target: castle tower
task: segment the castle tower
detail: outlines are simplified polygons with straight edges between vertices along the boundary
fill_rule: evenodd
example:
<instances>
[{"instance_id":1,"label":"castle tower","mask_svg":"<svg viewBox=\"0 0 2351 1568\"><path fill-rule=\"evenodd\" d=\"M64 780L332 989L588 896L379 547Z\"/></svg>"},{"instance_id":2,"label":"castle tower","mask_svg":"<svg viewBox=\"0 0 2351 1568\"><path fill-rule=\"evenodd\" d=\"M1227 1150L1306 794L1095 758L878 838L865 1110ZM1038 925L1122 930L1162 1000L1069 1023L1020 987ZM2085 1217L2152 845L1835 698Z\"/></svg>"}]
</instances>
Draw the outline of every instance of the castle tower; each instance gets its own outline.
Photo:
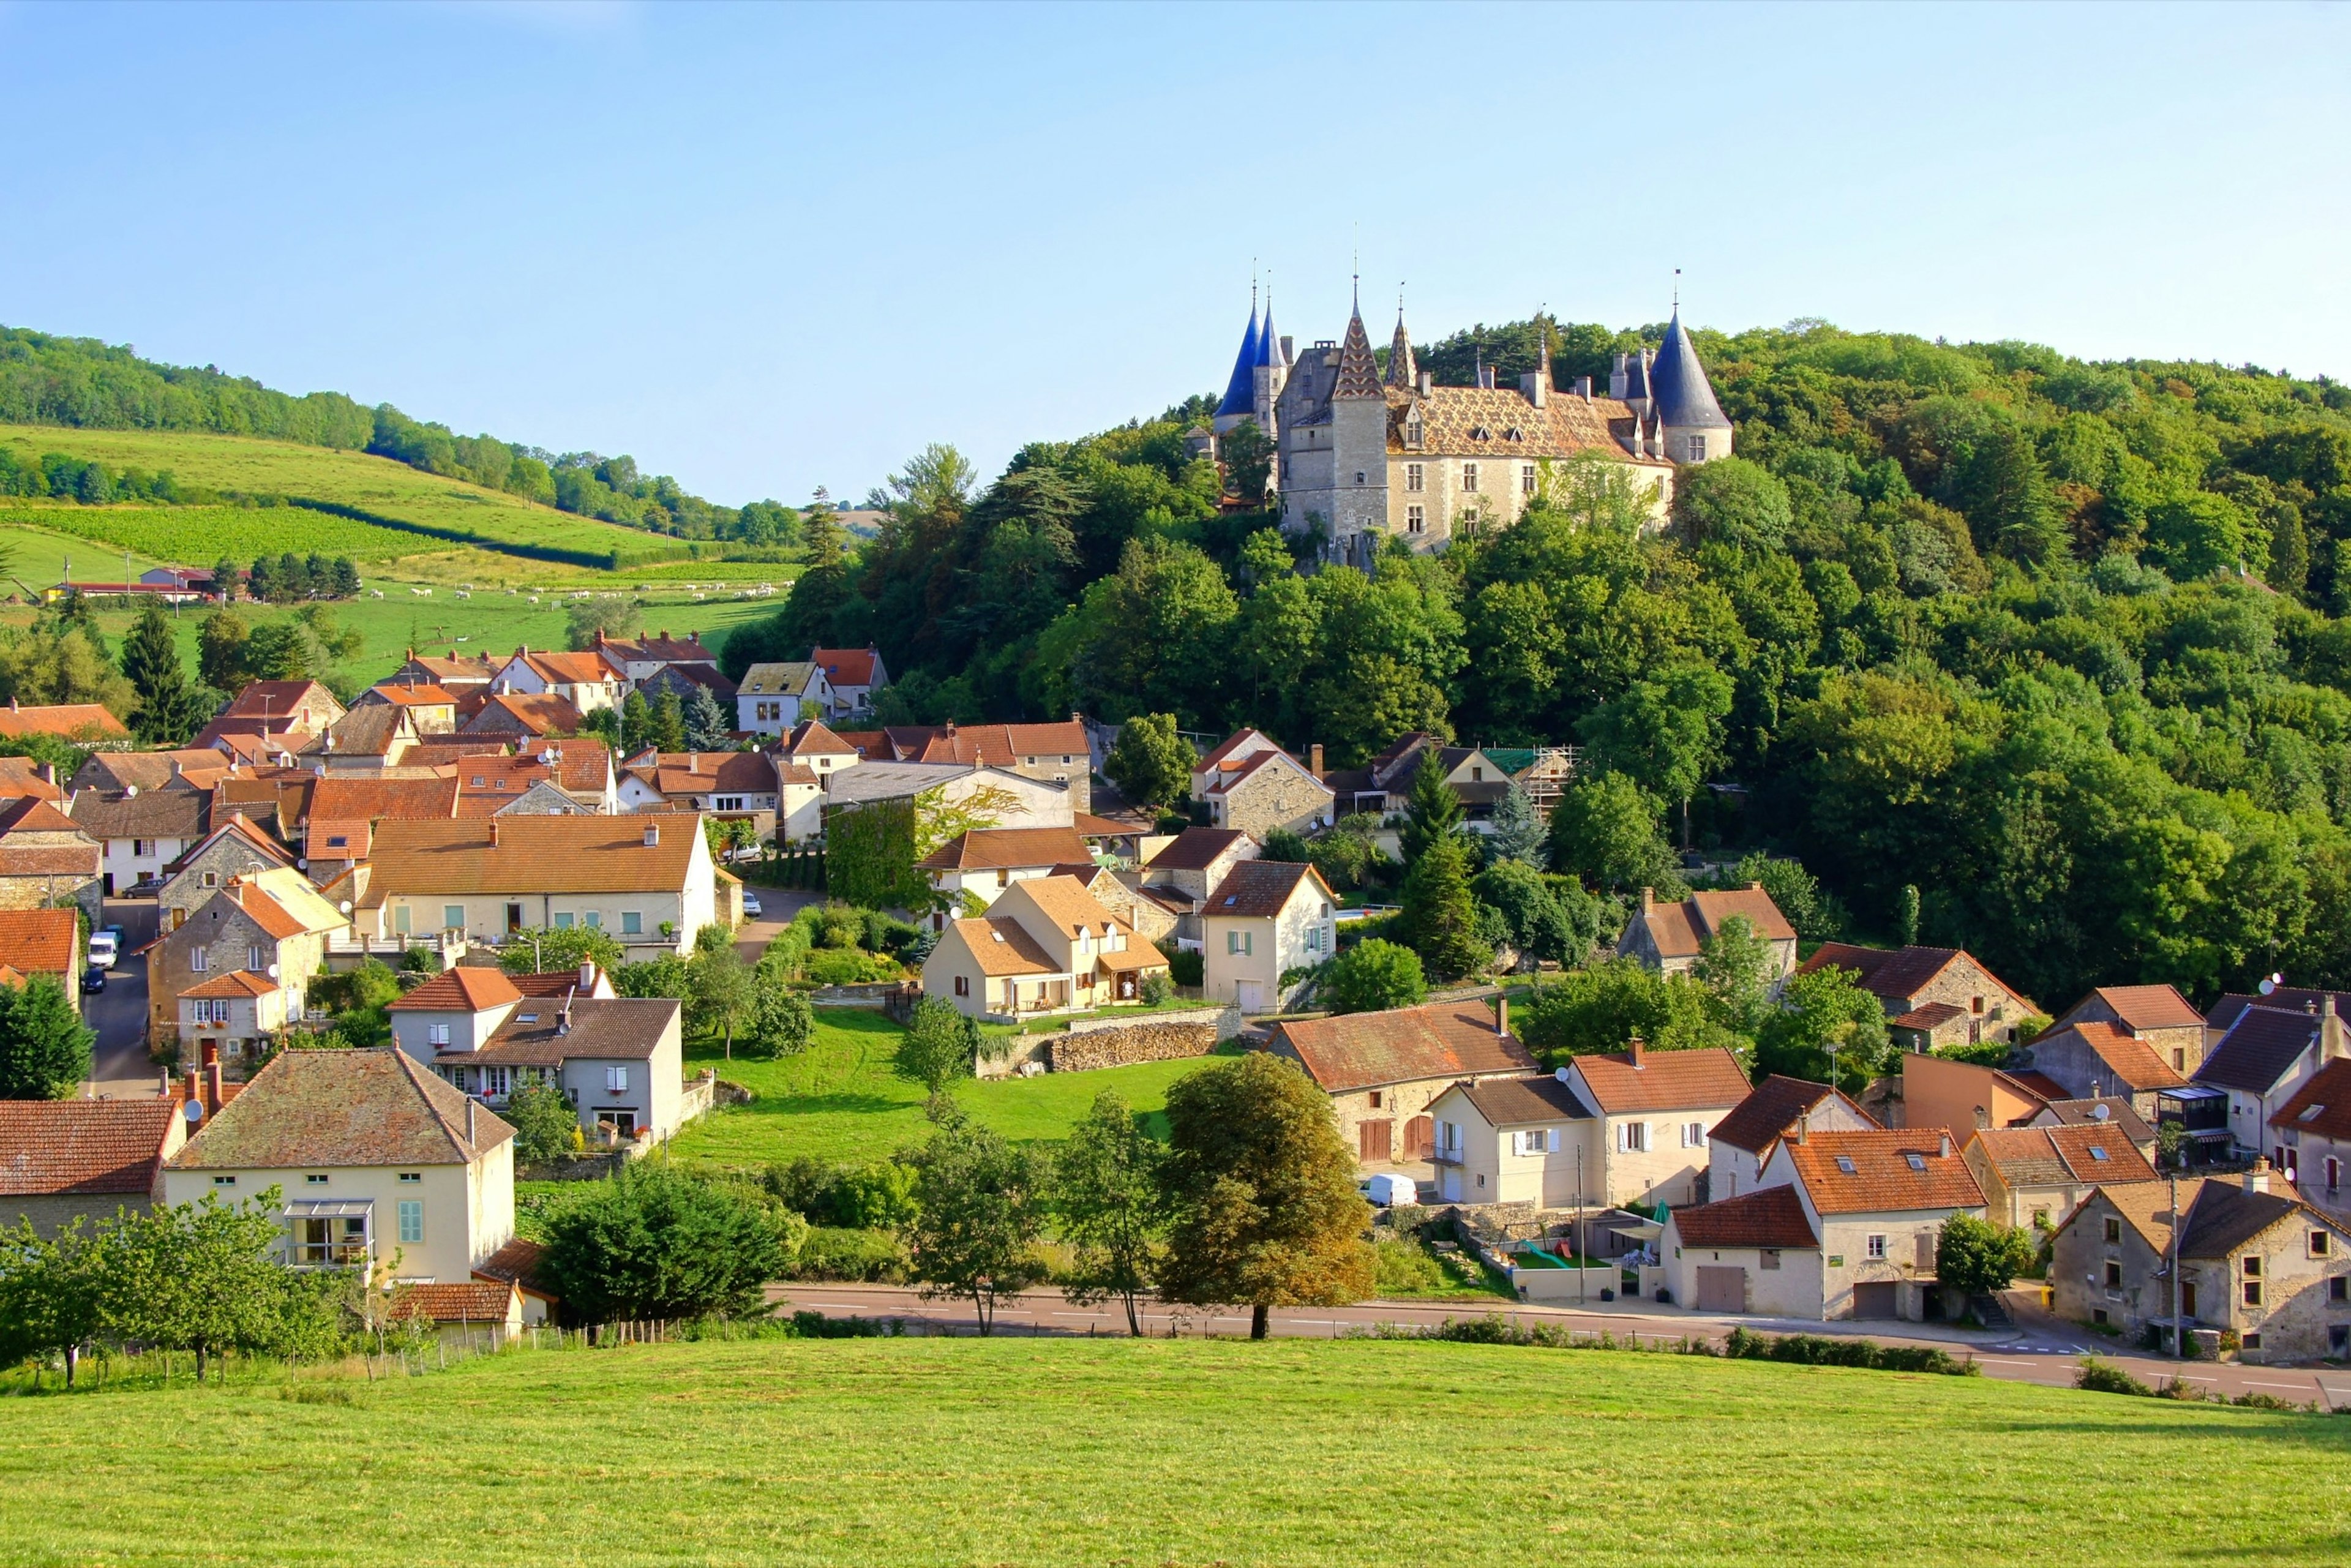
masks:
<instances>
[{"instance_id":1,"label":"castle tower","mask_svg":"<svg viewBox=\"0 0 2351 1568\"><path fill-rule=\"evenodd\" d=\"M1413 390L1416 382L1416 364L1400 302L1396 324L1392 339L1390 353L1384 382L1385 386L1406 391Z\"/></svg>"},{"instance_id":2,"label":"castle tower","mask_svg":"<svg viewBox=\"0 0 2351 1568\"><path fill-rule=\"evenodd\" d=\"M1255 414L1255 372L1260 350L1260 331L1256 291L1253 284L1250 317L1224 395L1212 420L1213 434L1221 436Z\"/></svg>"},{"instance_id":3,"label":"castle tower","mask_svg":"<svg viewBox=\"0 0 2351 1568\"><path fill-rule=\"evenodd\" d=\"M1721 410L1694 348L1679 320L1677 305L1647 376L1661 441L1661 455L1677 464L1702 463L1732 455L1733 427Z\"/></svg>"},{"instance_id":4,"label":"castle tower","mask_svg":"<svg viewBox=\"0 0 2351 1568\"><path fill-rule=\"evenodd\" d=\"M1368 567L1380 535L1387 526L1387 394L1362 319L1358 300L1340 347L1331 402L1332 466L1332 536L1343 562Z\"/></svg>"},{"instance_id":5,"label":"castle tower","mask_svg":"<svg viewBox=\"0 0 2351 1568\"><path fill-rule=\"evenodd\" d=\"M1251 374L1251 415L1269 437L1279 439L1277 406L1290 373L1291 360L1289 344L1275 329L1270 288L1263 322L1259 331Z\"/></svg>"}]
</instances>

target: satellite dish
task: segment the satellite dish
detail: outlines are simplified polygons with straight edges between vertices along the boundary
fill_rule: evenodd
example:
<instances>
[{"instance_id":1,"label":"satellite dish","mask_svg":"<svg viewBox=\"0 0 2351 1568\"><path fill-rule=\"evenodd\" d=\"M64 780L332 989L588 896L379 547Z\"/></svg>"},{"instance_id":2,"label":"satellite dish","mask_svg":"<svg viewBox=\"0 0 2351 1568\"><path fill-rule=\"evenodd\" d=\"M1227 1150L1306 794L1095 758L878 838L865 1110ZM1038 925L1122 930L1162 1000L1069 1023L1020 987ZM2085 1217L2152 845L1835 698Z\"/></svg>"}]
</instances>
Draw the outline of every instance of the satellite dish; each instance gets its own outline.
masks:
<instances>
[{"instance_id":1,"label":"satellite dish","mask_svg":"<svg viewBox=\"0 0 2351 1568\"><path fill-rule=\"evenodd\" d=\"M352 902L347 899L340 902L340 912L347 915L352 912Z\"/></svg>"},{"instance_id":2,"label":"satellite dish","mask_svg":"<svg viewBox=\"0 0 2351 1568\"><path fill-rule=\"evenodd\" d=\"M204 1114L204 1108L200 1101L191 1097L183 1104L183 1116L190 1123L201 1122Z\"/></svg>"},{"instance_id":3,"label":"satellite dish","mask_svg":"<svg viewBox=\"0 0 2351 1568\"><path fill-rule=\"evenodd\" d=\"M267 966L266 974L273 979L277 978L279 975L279 966L274 963Z\"/></svg>"},{"instance_id":4,"label":"satellite dish","mask_svg":"<svg viewBox=\"0 0 2351 1568\"><path fill-rule=\"evenodd\" d=\"M2260 995L2266 996L2273 995L2282 982L2282 975L2274 973L2262 978L2257 988Z\"/></svg>"}]
</instances>

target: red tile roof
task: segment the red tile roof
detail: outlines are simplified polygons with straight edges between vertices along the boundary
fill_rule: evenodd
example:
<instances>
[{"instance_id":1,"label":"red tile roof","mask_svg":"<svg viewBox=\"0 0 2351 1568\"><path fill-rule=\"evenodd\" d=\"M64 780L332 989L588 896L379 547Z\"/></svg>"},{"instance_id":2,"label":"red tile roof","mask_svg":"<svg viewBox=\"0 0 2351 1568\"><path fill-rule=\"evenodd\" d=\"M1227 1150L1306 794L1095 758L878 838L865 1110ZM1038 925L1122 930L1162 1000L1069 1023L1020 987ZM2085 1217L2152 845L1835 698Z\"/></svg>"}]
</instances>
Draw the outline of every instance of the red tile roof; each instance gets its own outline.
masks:
<instances>
[{"instance_id":1,"label":"red tile roof","mask_svg":"<svg viewBox=\"0 0 2351 1568\"><path fill-rule=\"evenodd\" d=\"M2183 1086L2187 1080L2160 1059L2149 1045L2134 1038L2121 1027L2100 1020L2083 1020L2041 1037L2033 1042L2036 1050L2059 1041L2069 1033L2081 1039L2116 1076L2135 1092Z\"/></svg>"},{"instance_id":2,"label":"red tile roof","mask_svg":"<svg viewBox=\"0 0 2351 1568\"><path fill-rule=\"evenodd\" d=\"M2206 1019L2170 985L2139 985L2097 988L2092 992L2127 1026L2137 1030L2201 1026Z\"/></svg>"},{"instance_id":3,"label":"red tile roof","mask_svg":"<svg viewBox=\"0 0 2351 1568\"><path fill-rule=\"evenodd\" d=\"M2294 1128L2338 1141L2351 1141L2351 1058L2338 1058L2326 1062L2288 1099L2270 1121L2272 1126Z\"/></svg>"},{"instance_id":4,"label":"red tile roof","mask_svg":"<svg viewBox=\"0 0 2351 1568\"><path fill-rule=\"evenodd\" d=\"M810 660L824 668L829 681L836 686L872 686L878 651L870 647L865 649L813 649Z\"/></svg>"},{"instance_id":5,"label":"red tile roof","mask_svg":"<svg viewBox=\"0 0 2351 1568\"><path fill-rule=\"evenodd\" d=\"M127 737L130 732L123 723L100 704L81 704L23 706L12 701L5 709L0 709L0 736L14 737L37 734L75 738Z\"/></svg>"},{"instance_id":6,"label":"red tile roof","mask_svg":"<svg viewBox=\"0 0 2351 1568\"><path fill-rule=\"evenodd\" d=\"M1980 1186L1953 1144L1949 1154L1942 1152L1946 1138L1931 1129L1813 1132L1805 1140L1782 1142L1781 1154L1790 1160L1815 1210L1823 1214L1982 1207L1984 1200Z\"/></svg>"},{"instance_id":7,"label":"red tile roof","mask_svg":"<svg viewBox=\"0 0 2351 1568\"><path fill-rule=\"evenodd\" d=\"M1398 1082L1529 1071L1538 1064L1514 1036L1496 1033L1493 1011L1481 998L1399 1009L1275 1023L1270 1033L1276 1045L1286 1045L1322 1088L1334 1093Z\"/></svg>"},{"instance_id":8,"label":"red tile roof","mask_svg":"<svg viewBox=\"0 0 2351 1568\"><path fill-rule=\"evenodd\" d=\"M1671 1210L1671 1221L1685 1248L1793 1249L1814 1249L1819 1245L1801 1197L1792 1186L1779 1185L1703 1205L1678 1207Z\"/></svg>"},{"instance_id":9,"label":"red tile roof","mask_svg":"<svg viewBox=\"0 0 2351 1568\"><path fill-rule=\"evenodd\" d=\"M147 1195L154 1188L163 1143L177 1110L172 1099L158 1097L121 1100L0 1101L0 1195L21 1197L101 1194Z\"/></svg>"},{"instance_id":10,"label":"red tile roof","mask_svg":"<svg viewBox=\"0 0 2351 1568\"><path fill-rule=\"evenodd\" d=\"M523 994L509 977L497 969L462 965L432 978L388 1004L388 1010L480 1012L497 1006L519 1001Z\"/></svg>"},{"instance_id":11,"label":"red tile roof","mask_svg":"<svg viewBox=\"0 0 2351 1568\"><path fill-rule=\"evenodd\" d=\"M1259 859L1237 862L1209 895L1201 911L1204 917L1269 918L1279 915L1302 885L1309 887L1326 904L1333 896L1314 866L1301 862L1271 862Z\"/></svg>"},{"instance_id":12,"label":"red tile roof","mask_svg":"<svg viewBox=\"0 0 2351 1568\"><path fill-rule=\"evenodd\" d=\"M1750 1093L1750 1082L1733 1053L1719 1047L1681 1051L1642 1050L1638 1067L1629 1052L1575 1056L1569 1065L1580 1074L1604 1114L1622 1114L1641 1112L1739 1106Z\"/></svg>"},{"instance_id":13,"label":"red tile roof","mask_svg":"<svg viewBox=\"0 0 2351 1568\"><path fill-rule=\"evenodd\" d=\"M515 1281L473 1281L443 1283L405 1283L396 1286L389 1310L393 1318L414 1317L444 1324L460 1323L501 1324L509 1322L516 1310Z\"/></svg>"},{"instance_id":14,"label":"red tile roof","mask_svg":"<svg viewBox=\"0 0 2351 1568\"><path fill-rule=\"evenodd\" d=\"M277 984L266 976L247 971L228 971L180 992L182 998L252 998L278 990Z\"/></svg>"},{"instance_id":15,"label":"red tile roof","mask_svg":"<svg viewBox=\"0 0 2351 1568\"><path fill-rule=\"evenodd\" d=\"M1091 865L1091 857L1081 839L1073 830L1063 828L974 830L956 835L916 863L927 870L980 871L1081 863Z\"/></svg>"},{"instance_id":16,"label":"red tile roof","mask_svg":"<svg viewBox=\"0 0 2351 1568\"><path fill-rule=\"evenodd\" d=\"M1662 958L1694 957L1701 951L1701 944L1720 928L1722 923L1734 916L1745 918L1757 936L1765 940L1794 940L1795 933L1766 892L1756 888L1697 893L1678 903L1655 903L1634 916L1646 924L1652 943Z\"/></svg>"},{"instance_id":17,"label":"red tile roof","mask_svg":"<svg viewBox=\"0 0 2351 1568\"><path fill-rule=\"evenodd\" d=\"M1249 836L1238 830L1192 827L1184 829L1158 851L1145 865L1148 871L1162 872L1207 869L1221 855Z\"/></svg>"},{"instance_id":18,"label":"red tile roof","mask_svg":"<svg viewBox=\"0 0 2351 1568\"><path fill-rule=\"evenodd\" d=\"M25 974L45 973L69 977L75 966L78 937L77 914L71 909L0 911L0 963Z\"/></svg>"},{"instance_id":19,"label":"red tile roof","mask_svg":"<svg viewBox=\"0 0 2351 1568\"><path fill-rule=\"evenodd\" d=\"M1710 1130L1709 1137L1759 1155L1796 1125L1801 1115L1834 1095L1845 1098L1829 1086L1774 1073L1764 1080ZM1858 1114L1865 1115L1847 1099L1846 1103Z\"/></svg>"},{"instance_id":20,"label":"red tile roof","mask_svg":"<svg viewBox=\"0 0 2351 1568\"><path fill-rule=\"evenodd\" d=\"M1971 1136L2003 1183L2011 1187L2088 1183L2105 1185L2156 1180L2157 1174L2121 1128L2091 1125L2063 1125L2053 1128L1980 1129Z\"/></svg>"}]
</instances>

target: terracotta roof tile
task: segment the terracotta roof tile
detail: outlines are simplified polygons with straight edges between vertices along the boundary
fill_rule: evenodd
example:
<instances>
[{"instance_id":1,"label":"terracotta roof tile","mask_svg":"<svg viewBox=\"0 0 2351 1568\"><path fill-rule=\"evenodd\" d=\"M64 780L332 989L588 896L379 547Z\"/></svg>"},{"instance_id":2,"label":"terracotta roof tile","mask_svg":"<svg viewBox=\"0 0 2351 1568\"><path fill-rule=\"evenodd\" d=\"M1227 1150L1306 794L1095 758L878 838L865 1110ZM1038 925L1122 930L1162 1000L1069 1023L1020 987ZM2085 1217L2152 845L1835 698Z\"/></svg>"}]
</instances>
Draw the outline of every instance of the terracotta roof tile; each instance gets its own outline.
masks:
<instances>
[{"instance_id":1,"label":"terracotta roof tile","mask_svg":"<svg viewBox=\"0 0 2351 1568\"><path fill-rule=\"evenodd\" d=\"M147 1195L153 1190L164 1140L177 1111L172 1099L160 1097L122 1100L0 1101L0 1194L14 1197L85 1194Z\"/></svg>"},{"instance_id":2,"label":"terracotta roof tile","mask_svg":"<svg viewBox=\"0 0 2351 1568\"><path fill-rule=\"evenodd\" d=\"M386 1010L476 1012L519 1001L524 994L501 970L475 966L461 966L438 975L389 1003Z\"/></svg>"},{"instance_id":3,"label":"terracotta roof tile","mask_svg":"<svg viewBox=\"0 0 2351 1568\"><path fill-rule=\"evenodd\" d=\"M511 1127L397 1049L288 1051L279 1053L169 1162L176 1169L267 1169L396 1165L466 1164L514 1136Z\"/></svg>"},{"instance_id":4,"label":"terracotta roof tile","mask_svg":"<svg viewBox=\"0 0 2351 1568\"><path fill-rule=\"evenodd\" d=\"M1180 831L1146 863L1146 869L1153 872L1193 871L1208 869L1219 856L1228 852L1235 844L1247 840L1249 835L1238 830L1190 827Z\"/></svg>"},{"instance_id":5,"label":"terracotta roof tile","mask_svg":"<svg viewBox=\"0 0 2351 1568\"><path fill-rule=\"evenodd\" d=\"M127 737L131 731L110 710L98 704L76 704L23 707L13 702L0 712L0 736L49 735L70 739Z\"/></svg>"},{"instance_id":6,"label":"terracotta roof tile","mask_svg":"<svg viewBox=\"0 0 2351 1568\"><path fill-rule=\"evenodd\" d=\"M820 721L810 719L797 725L777 747L784 755L793 757L822 755L859 755L857 748Z\"/></svg>"},{"instance_id":7,"label":"terracotta roof tile","mask_svg":"<svg viewBox=\"0 0 2351 1568\"><path fill-rule=\"evenodd\" d=\"M178 995L183 998L253 998L277 991L278 985L265 975L233 969L181 991Z\"/></svg>"},{"instance_id":8,"label":"terracotta roof tile","mask_svg":"<svg viewBox=\"0 0 2351 1568\"><path fill-rule=\"evenodd\" d=\"M829 681L836 686L872 686L878 651L869 647L865 649L812 649L810 660L825 668Z\"/></svg>"},{"instance_id":9,"label":"terracotta roof tile","mask_svg":"<svg viewBox=\"0 0 2351 1568\"><path fill-rule=\"evenodd\" d=\"M507 693L491 695L477 713L465 723L469 733L494 734L520 734L535 737L578 731L583 720L582 713L569 700L559 695Z\"/></svg>"},{"instance_id":10,"label":"terracotta roof tile","mask_svg":"<svg viewBox=\"0 0 2351 1568\"><path fill-rule=\"evenodd\" d=\"M1260 859L1237 862L1210 894L1201 912L1207 917L1268 918L1279 915L1303 885L1327 904L1334 897L1313 865L1301 862L1270 862Z\"/></svg>"},{"instance_id":11,"label":"terracotta roof tile","mask_svg":"<svg viewBox=\"0 0 2351 1568\"><path fill-rule=\"evenodd\" d=\"M1274 1023L1271 1038L1288 1046L1320 1086L1332 1093L1406 1082L1525 1072L1538 1065L1516 1037L1495 1032L1493 1011L1480 999L1311 1019Z\"/></svg>"},{"instance_id":12,"label":"terracotta roof tile","mask_svg":"<svg viewBox=\"0 0 2351 1568\"><path fill-rule=\"evenodd\" d=\"M2187 1081L2158 1056L2152 1048L2116 1025L2100 1020L2083 1020L2041 1037L2033 1042L2036 1051L2070 1034L2078 1037L2116 1076L2117 1080L2137 1092L2183 1086Z\"/></svg>"},{"instance_id":13,"label":"terracotta roof tile","mask_svg":"<svg viewBox=\"0 0 2351 1568\"><path fill-rule=\"evenodd\" d=\"M1823 1214L1981 1207L1985 1199L1955 1144L1948 1155L1941 1152L1943 1139L1932 1129L1909 1130L1813 1132L1803 1142L1783 1142L1781 1146L1817 1211Z\"/></svg>"},{"instance_id":14,"label":"terracotta roof tile","mask_svg":"<svg viewBox=\"0 0 2351 1568\"><path fill-rule=\"evenodd\" d=\"M929 870L981 871L1092 862L1084 842L1073 830L1062 828L973 830L955 836L917 863Z\"/></svg>"},{"instance_id":15,"label":"terracotta roof tile","mask_svg":"<svg viewBox=\"0 0 2351 1568\"><path fill-rule=\"evenodd\" d=\"M1751 1093L1747 1077L1732 1052L1719 1047L1681 1051L1643 1050L1637 1068L1629 1052L1575 1056L1568 1065L1580 1075L1601 1110L1607 1114L1738 1106Z\"/></svg>"},{"instance_id":16,"label":"terracotta roof tile","mask_svg":"<svg viewBox=\"0 0 2351 1568\"><path fill-rule=\"evenodd\" d=\"M1816 1249L1819 1243L1801 1197L1792 1186L1776 1186L1706 1204L1671 1209L1671 1222L1684 1248L1749 1248L1792 1250Z\"/></svg>"},{"instance_id":17,"label":"terracotta roof tile","mask_svg":"<svg viewBox=\"0 0 2351 1568\"><path fill-rule=\"evenodd\" d=\"M74 968L79 940L76 911L69 909L0 911L0 962L24 974L49 974L69 977Z\"/></svg>"},{"instance_id":18,"label":"terracotta roof tile","mask_svg":"<svg viewBox=\"0 0 2351 1568\"><path fill-rule=\"evenodd\" d=\"M467 1281L439 1283L402 1283L395 1288L388 1310L393 1319L413 1317L442 1324L475 1323L489 1325L507 1323L516 1312L516 1284L511 1281Z\"/></svg>"},{"instance_id":19,"label":"terracotta roof tile","mask_svg":"<svg viewBox=\"0 0 2351 1568\"><path fill-rule=\"evenodd\" d=\"M2201 1026L2205 1020L2177 989L2166 984L2096 988L2092 994L2102 1000L2127 1027L2139 1030Z\"/></svg>"},{"instance_id":20,"label":"terracotta roof tile","mask_svg":"<svg viewBox=\"0 0 2351 1568\"><path fill-rule=\"evenodd\" d=\"M1828 1086L1774 1073L1759 1084L1711 1129L1710 1138L1760 1155L1795 1125L1802 1115L1837 1092Z\"/></svg>"},{"instance_id":21,"label":"terracotta roof tile","mask_svg":"<svg viewBox=\"0 0 2351 1568\"><path fill-rule=\"evenodd\" d=\"M516 1284L528 1293L553 1299L553 1292L538 1273L546 1250L543 1244L517 1236L503 1245L489 1257L473 1267L475 1278Z\"/></svg>"},{"instance_id":22,"label":"terracotta roof tile","mask_svg":"<svg viewBox=\"0 0 2351 1568\"><path fill-rule=\"evenodd\" d=\"M389 895L424 896L462 894L671 892L684 888L700 833L684 818L671 822L651 847L643 842L650 823L638 817L521 816L448 821L385 821L376 831L368 890L360 904L378 908Z\"/></svg>"},{"instance_id":23,"label":"terracotta roof tile","mask_svg":"<svg viewBox=\"0 0 2351 1568\"><path fill-rule=\"evenodd\" d=\"M2270 1119L2271 1126L2293 1128L2338 1141L2351 1141L2351 1058L2338 1058L2325 1063L2288 1099Z\"/></svg>"},{"instance_id":24,"label":"terracotta roof tile","mask_svg":"<svg viewBox=\"0 0 2351 1568\"><path fill-rule=\"evenodd\" d=\"M950 924L960 934L984 975L993 977L1064 973L1016 921L1007 917L957 919Z\"/></svg>"},{"instance_id":25,"label":"terracotta roof tile","mask_svg":"<svg viewBox=\"0 0 2351 1568\"><path fill-rule=\"evenodd\" d=\"M2051 1128L1980 1129L1972 1136L2004 1183L2012 1187L2086 1183L2119 1185L2156 1179L2156 1173L2119 1128L2062 1126Z\"/></svg>"}]
</instances>

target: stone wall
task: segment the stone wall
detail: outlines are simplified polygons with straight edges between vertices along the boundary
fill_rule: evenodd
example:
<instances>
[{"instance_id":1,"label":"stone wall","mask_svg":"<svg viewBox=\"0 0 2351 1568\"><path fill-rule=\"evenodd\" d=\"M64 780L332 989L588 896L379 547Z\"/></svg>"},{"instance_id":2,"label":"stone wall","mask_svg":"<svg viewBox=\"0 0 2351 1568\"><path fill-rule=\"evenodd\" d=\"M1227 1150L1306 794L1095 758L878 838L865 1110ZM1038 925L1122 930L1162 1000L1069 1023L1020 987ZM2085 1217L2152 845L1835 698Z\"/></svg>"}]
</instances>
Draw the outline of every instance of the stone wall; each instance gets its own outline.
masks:
<instances>
[{"instance_id":1,"label":"stone wall","mask_svg":"<svg viewBox=\"0 0 2351 1568\"><path fill-rule=\"evenodd\" d=\"M1048 1039L1047 1063L1052 1071L1074 1071L1153 1061L1193 1058L1209 1054L1219 1041L1216 1025L1207 1022L1169 1022L1155 1020L1124 1026L1074 1031Z\"/></svg>"}]
</instances>

